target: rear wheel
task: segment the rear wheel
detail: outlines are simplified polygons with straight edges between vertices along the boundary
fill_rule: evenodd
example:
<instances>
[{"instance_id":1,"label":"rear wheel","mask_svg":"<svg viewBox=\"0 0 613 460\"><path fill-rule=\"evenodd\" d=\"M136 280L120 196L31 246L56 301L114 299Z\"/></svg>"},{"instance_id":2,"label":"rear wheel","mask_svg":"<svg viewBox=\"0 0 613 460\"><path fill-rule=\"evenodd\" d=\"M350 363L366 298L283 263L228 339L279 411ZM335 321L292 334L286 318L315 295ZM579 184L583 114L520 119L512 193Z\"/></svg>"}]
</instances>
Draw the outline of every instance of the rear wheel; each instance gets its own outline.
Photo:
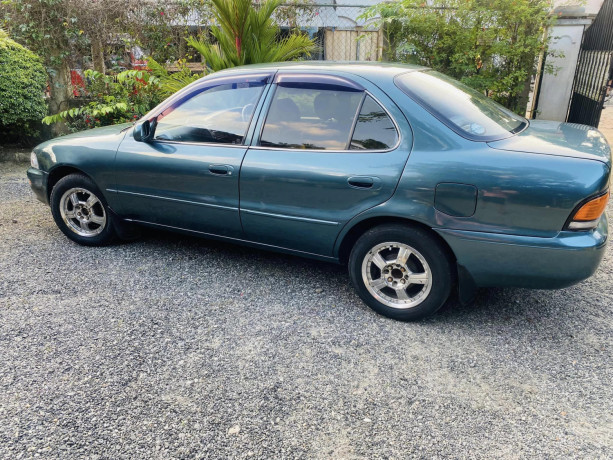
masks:
<instances>
[{"instance_id":1,"label":"rear wheel","mask_svg":"<svg viewBox=\"0 0 613 460\"><path fill-rule=\"evenodd\" d=\"M352 282L359 295L372 309L385 316L400 320L416 320L434 313L442 306L450 295L453 279L452 265L445 250L435 237L424 230L406 225L392 224L375 227L368 231L356 242L349 259L349 271Z\"/></svg>"},{"instance_id":2,"label":"rear wheel","mask_svg":"<svg viewBox=\"0 0 613 460\"><path fill-rule=\"evenodd\" d=\"M71 174L59 180L52 190L50 201L51 209L55 222L62 232L70 239L82 245L95 246L105 245L115 241L116 235L112 220L113 218L101 193L93 181L84 175L78 174Z\"/></svg>"}]
</instances>

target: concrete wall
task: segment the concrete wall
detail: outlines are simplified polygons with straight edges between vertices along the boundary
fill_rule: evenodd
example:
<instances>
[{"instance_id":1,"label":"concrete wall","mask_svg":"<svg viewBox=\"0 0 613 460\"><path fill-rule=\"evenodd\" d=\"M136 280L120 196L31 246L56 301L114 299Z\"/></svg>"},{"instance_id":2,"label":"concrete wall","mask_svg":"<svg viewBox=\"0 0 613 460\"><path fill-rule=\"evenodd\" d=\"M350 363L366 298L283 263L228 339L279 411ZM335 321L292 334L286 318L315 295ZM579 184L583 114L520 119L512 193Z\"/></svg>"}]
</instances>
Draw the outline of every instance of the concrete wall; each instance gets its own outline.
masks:
<instances>
[{"instance_id":1,"label":"concrete wall","mask_svg":"<svg viewBox=\"0 0 613 460\"><path fill-rule=\"evenodd\" d=\"M554 39L550 45L555 51L563 53L563 57L559 58L548 57L545 64L555 66L556 74L543 73L535 118L549 120L564 121L568 110L578 56L584 29L591 21L581 20L560 20L551 32Z\"/></svg>"}]
</instances>

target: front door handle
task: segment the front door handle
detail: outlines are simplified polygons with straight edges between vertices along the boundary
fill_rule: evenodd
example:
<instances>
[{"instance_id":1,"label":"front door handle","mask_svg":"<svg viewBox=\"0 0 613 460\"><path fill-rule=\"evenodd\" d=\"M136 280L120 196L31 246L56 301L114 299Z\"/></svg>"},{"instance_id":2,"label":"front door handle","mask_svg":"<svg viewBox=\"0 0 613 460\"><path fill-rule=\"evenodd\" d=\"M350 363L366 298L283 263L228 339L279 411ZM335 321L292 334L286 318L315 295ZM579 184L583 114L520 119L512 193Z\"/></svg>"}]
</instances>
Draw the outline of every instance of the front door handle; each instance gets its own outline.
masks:
<instances>
[{"instance_id":1,"label":"front door handle","mask_svg":"<svg viewBox=\"0 0 613 460\"><path fill-rule=\"evenodd\" d=\"M372 189L375 182L375 180L373 177L367 176L351 176L347 181L350 187L354 188L363 189Z\"/></svg>"},{"instance_id":2,"label":"front door handle","mask_svg":"<svg viewBox=\"0 0 613 460\"><path fill-rule=\"evenodd\" d=\"M228 175L228 176L232 175L234 169L232 166L228 165L221 165L217 164L215 165L211 165L209 166L209 170L212 174L219 175Z\"/></svg>"}]
</instances>

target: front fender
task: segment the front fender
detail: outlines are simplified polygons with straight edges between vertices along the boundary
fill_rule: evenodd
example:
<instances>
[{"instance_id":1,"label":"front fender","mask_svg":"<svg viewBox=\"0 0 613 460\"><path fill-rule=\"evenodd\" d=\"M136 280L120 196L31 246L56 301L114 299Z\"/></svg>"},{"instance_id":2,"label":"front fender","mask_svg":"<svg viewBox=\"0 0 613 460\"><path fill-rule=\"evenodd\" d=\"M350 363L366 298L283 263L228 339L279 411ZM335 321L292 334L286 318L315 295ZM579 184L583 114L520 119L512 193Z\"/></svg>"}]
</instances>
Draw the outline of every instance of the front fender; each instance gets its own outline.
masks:
<instances>
[{"instance_id":1,"label":"front fender","mask_svg":"<svg viewBox=\"0 0 613 460\"><path fill-rule=\"evenodd\" d=\"M105 195L106 188L113 188L113 166L116 153L129 128L130 124L121 124L100 128L56 138L45 142L37 146L33 150L37 157L40 170L51 177L61 168L69 167L78 170L91 177Z\"/></svg>"}]
</instances>

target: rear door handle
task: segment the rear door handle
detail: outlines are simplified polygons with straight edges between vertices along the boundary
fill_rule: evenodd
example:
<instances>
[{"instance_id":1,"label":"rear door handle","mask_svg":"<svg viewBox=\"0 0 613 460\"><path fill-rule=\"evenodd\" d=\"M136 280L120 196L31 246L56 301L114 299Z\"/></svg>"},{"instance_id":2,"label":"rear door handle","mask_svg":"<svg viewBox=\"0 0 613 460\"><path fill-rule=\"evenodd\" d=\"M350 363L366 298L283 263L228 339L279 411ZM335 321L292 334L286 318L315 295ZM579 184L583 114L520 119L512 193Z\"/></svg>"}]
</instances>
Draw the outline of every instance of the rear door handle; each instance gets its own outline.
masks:
<instances>
[{"instance_id":1,"label":"rear door handle","mask_svg":"<svg viewBox=\"0 0 613 460\"><path fill-rule=\"evenodd\" d=\"M347 181L350 187L354 188L363 189L371 189L375 183L375 178L368 176L351 176Z\"/></svg>"},{"instance_id":2,"label":"rear door handle","mask_svg":"<svg viewBox=\"0 0 613 460\"><path fill-rule=\"evenodd\" d=\"M215 165L211 165L209 166L209 170L212 174L219 175L232 175L234 169L232 166L228 165L221 165L217 164Z\"/></svg>"}]
</instances>

